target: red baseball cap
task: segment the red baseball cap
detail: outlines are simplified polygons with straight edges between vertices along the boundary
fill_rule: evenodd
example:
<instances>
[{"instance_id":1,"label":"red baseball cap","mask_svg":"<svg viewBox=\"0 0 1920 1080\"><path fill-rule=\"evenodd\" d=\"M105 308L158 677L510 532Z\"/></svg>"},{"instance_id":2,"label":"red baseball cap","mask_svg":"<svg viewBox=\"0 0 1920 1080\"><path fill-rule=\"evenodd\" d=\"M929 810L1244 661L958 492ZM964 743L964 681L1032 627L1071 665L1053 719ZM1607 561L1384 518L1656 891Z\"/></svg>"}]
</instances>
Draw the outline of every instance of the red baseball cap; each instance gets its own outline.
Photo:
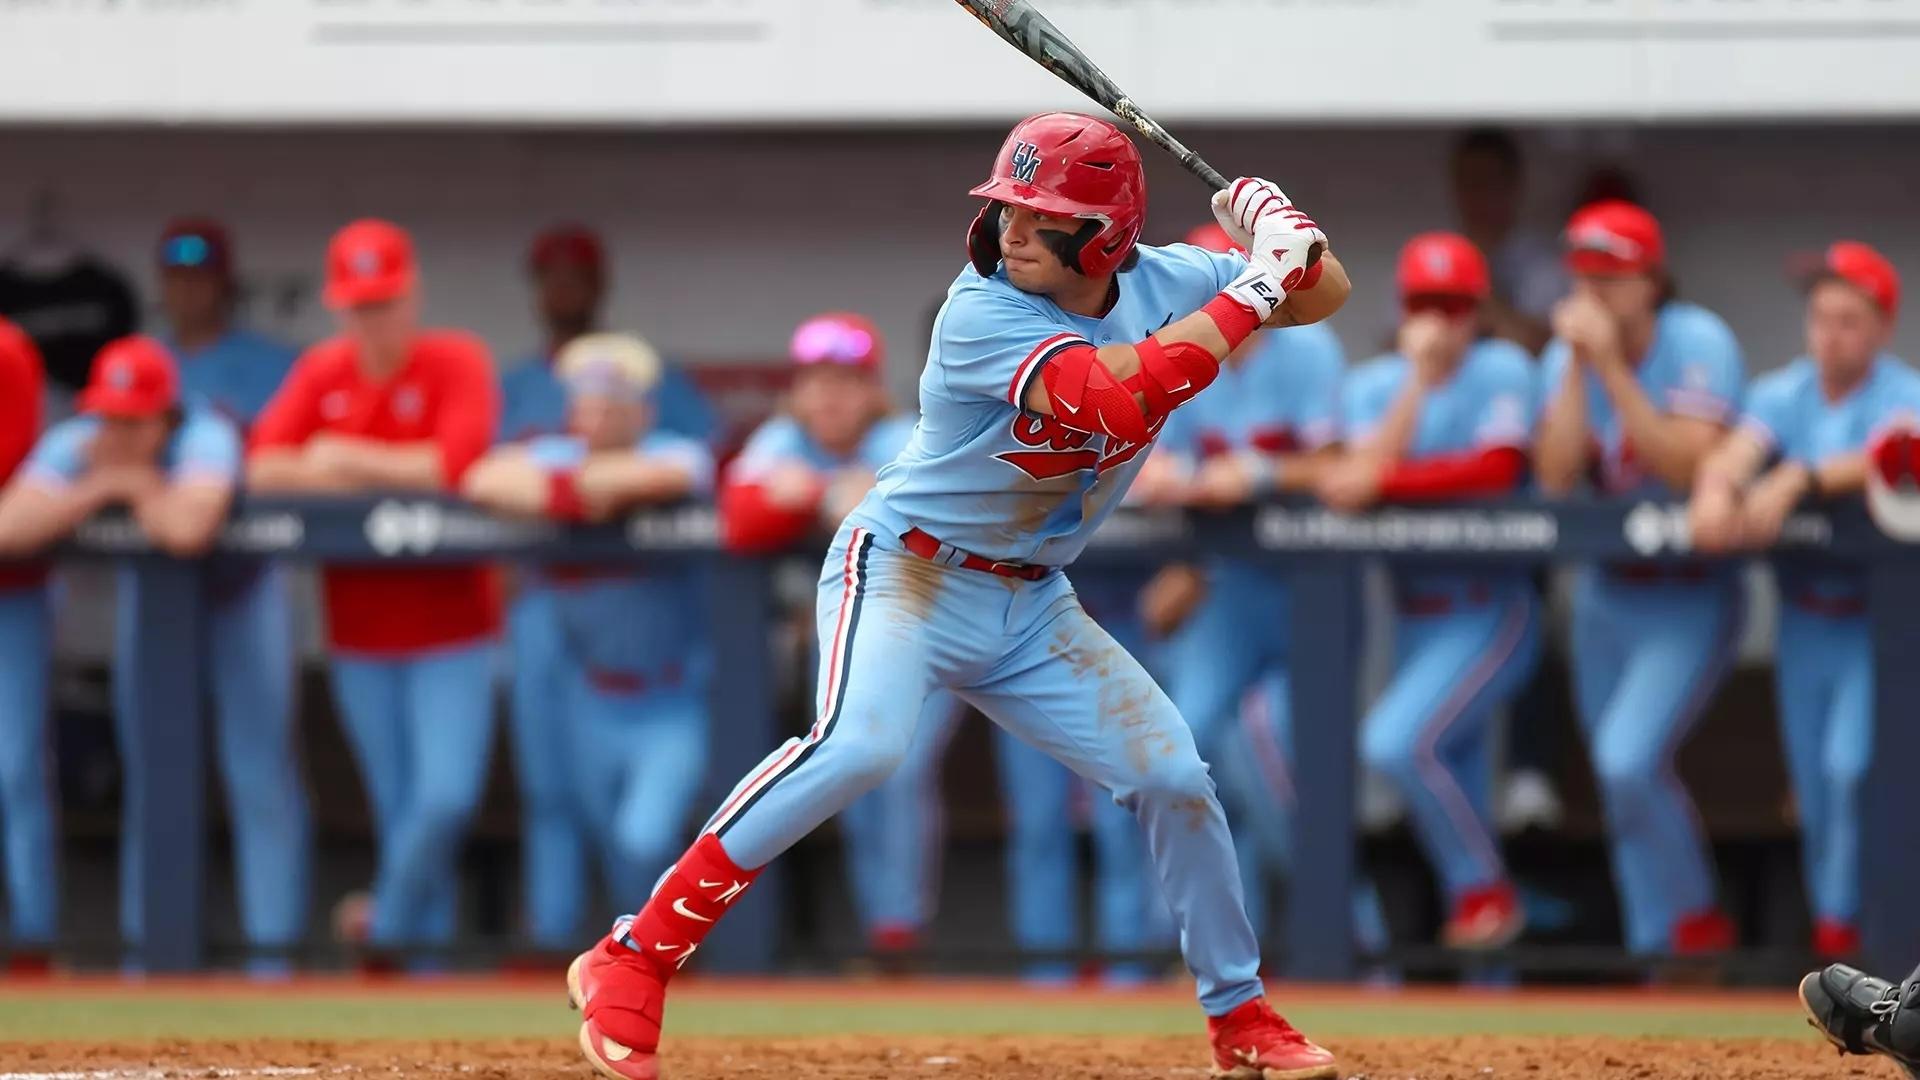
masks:
<instances>
[{"instance_id":1,"label":"red baseball cap","mask_svg":"<svg viewBox=\"0 0 1920 1080\"><path fill-rule=\"evenodd\" d=\"M598 234L585 226L577 224L561 224L548 229L535 238L527 259L529 270L536 273L556 265L569 265L588 270L597 277L603 277L606 269L605 248Z\"/></svg>"},{"instance_id":2,"label":"red baseball cap","mask_svg":"<svg viewBox=\"0 0 1920 1080\"><path fill-rule=\"evenodd\" d=\"M231 276L233 264L232 245L228 231L222 224L209 218L192 217L173 220L163 230L158 243L157 262L162 269L204 269L226 277Z\"/></svg>"},{"instance_id":3,"label":"red baseball cap","mask_svg":"<svg viewBox=\"0 0 1920 1080\"><path fill-rule=\"evenodd\" d=\"M173 407L178 401L178 376L175 361L163 344L151 337L137 335L119 338L103 347L93 361L88 382L79 399L80 408L85 413L117 417L145 417L157 415Z\"/></svg>"},{"instance_id":4,"label":"red baseball cap","mask_svg":"<svg viewBox=\"0 0 1920 1080\"><path fill-rule=\"evenodd\" d=\"M1815 280L1824 279L1838 280L1863 292L1889 319L1897 313L1900 296L1900 277L1893 265L1875 249L1864 243L1853 241L1839 241L1830 246L1813 276Z\"/></svg>"},{"instance_id":5,"label":"red baseball cap","mask_svg":"<svg viewBox=\"0 0 1920 1080\"><path fill-rule=\"evenodd\" d=\"M1196 227L1187 234L1184 241L1188 244L1219 253L1232 253L1245 254L1245 249L1234 242L1224 228L1217 223L1208 223Z\"/></svg>"},{"instance_id":6,"label":"red baseball cap","mask_svg":"<svg viewBox=\"0 0 1920 1080\"><path fill-rule=\"evenodd\" d=\"M1402 248L1397 265L1396 278L1399 295L1403 299L1414 296L1445 296L1484 299L1491 294L1490 272L1484 256L1470 240L1458 234L1446 232L1430 232L1415 236Z\"/></svg>"},{"instance_id":7,"label":"red baseball cap","mask_svg":"<svg viewBox=\"0 0 1920 1080\"><path fill-rule=\"evenodd\" d=\"M1592 203L1577 211L1569 221L1564 234L1567 264L1576 273L1615 275L1647 273L1664 267L1666 259L1664 236L1658 221L1646 210L1632 203L1615 199Z\"/></svg>"},{"instance_id":8,"label":"red baseball cap","mask_svg":"<svg viewBox=\"0 0 1920 1080\"><path fill-rule=\"evenodd\" d=\"M324 303L335 309L388 302L412 291L417 282L417 269L411 240L406 232L392 223L374 219L363 219L351 223L334 235L327 249Z\"/></svg>"},{"instance_id":9,"label":"red baseball cap","mask_svg":"<svg viewBox=\"0 0 1920 1080\"><path fill-rule=\"evenodd\" d=\"M846 312L830 312L807 319L795 330L790 345L790 355L795 364L805 366L828 364L854 367L869 371L879 369L885 361L885 342L875 325L864 316Z\"/></svg>"}]
</instances>

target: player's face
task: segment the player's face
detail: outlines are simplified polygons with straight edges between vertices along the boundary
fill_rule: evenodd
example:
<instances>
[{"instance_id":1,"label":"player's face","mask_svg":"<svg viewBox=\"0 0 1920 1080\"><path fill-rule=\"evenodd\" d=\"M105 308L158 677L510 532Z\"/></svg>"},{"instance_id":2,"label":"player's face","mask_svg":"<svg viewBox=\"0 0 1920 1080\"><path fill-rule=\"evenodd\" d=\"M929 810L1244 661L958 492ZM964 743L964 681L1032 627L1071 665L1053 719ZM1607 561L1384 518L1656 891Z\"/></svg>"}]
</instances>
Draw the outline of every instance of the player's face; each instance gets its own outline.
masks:
<instances>
[{"instance_id":1,"label":"player's face","mask_svg":"<svg viewBox=\"0 0 1920 1080\"><path fill-rule=\"evenodd\" d=\"M879 381L872 373L848 366L823 363L804 366L796 374L791 393L790 408L797 422L813 441L832 450L845 452L857 444L883 406Z\"/></svg>"},{"instance_id":2,"label":"player's face","mask_svg":"<svg viewBox=\"0 0 1920 1080\"><path fill-rule=\"evenodd\" d=\"M342 327L372 355L383 358L397 358L403 356L418 330L419 304L417 297L410 293L389 301L355 306L341 311Z\"/></svg>"},{"instance_id":3,"label":"player's face","mask_svg":"<svg viewBox=\"0 0 1920 1080\"><path fill-rule=\"evenodd\" d=\"M1010 282L1023 291L1046 295L1075 286L1080 276L1062 263L1042 237L1043 230L1071 235L1081 227L1077 219L1039 213L1022 207L1004 207L1002 213L1001 253Z\"/></svg>"},{"instance_id":4,"label":"player's face","mask_svg":"<svg viewBox=\"0 0 1920 1080\"><path fill-rule=\"evenodd\" d=\"M225 319L231 287L223 275L204 268L175 267L163 270L161 276L161 304L167 323L175 329L187 327L198 328L217 325Z\"/></svg>"},{"instance_id":5,"label":"player's face","mask_svg":"<svg viewBox=\"0 0 1920 1080\"><path fill-rule=\"evenodd\" d=\"M1890 336L1891 322L1865 293L1836 279L1817 283L1809 293L1806 314L1807 349L1824 373L1845 382L1861 375L1887 344Z\"/></svg>"},{"instance_id":6,"label":"player's face","mask_svg":"<svg viewBox=\"0 0 1920 1080\"><path fill-rule=\"evenodd\" d=\"M1403 303L1405 318L1429 317L1436 331L1438 351L1452 362L1463 357L1478 335L1481 304L1471 296L1415 295L1406 298Z\"/></svg>"},{"instance_id":7,"label":"player's face","mask_svg":"<svg viewBox=\"0 0 1920 1080\"><path fill-rule=\"evenodd\" d=\"M124 417L108 416L102 418L95 439L93 456L96 461L118 464L157 463L163 452L168 432L168 419L162 416Z\"/></svg>"},{"instance_id":8,"label":"player's face","mask_svg":"<svg viewBox=\"0 0 1920 1080\"><path fill-rule=\"evenodd\" d=\"M594 451L630 448L645 430L649 417L647 406L634 400L600 394L575 394L570 401L570 427Z\"/></svg>"},{"instance_id":9,"label":"player's face","mask_svg":"<svg viewBox=\"0 0 1920 1080\"><path fill-rule=\"evenodd\" d=\"M1626 325L1650 321L1659 307L1660 282L1650 274L1578 274L1575 279L1575 288L1595 299L1617 320Z\"/></svg>"},{"instance_id":10,"label":"player's face","mask_svg":"<svg viewBox=\"0 0 1920 1080\"><path fill-rule=\"evenodd\" d=\"M536 277L537 302L542 319L549 324L570 325L585 325L593 322L601 302L602 286L598 276L590 268L567 262L556 262L542 269Z\"/></svg>"}]
</instances>

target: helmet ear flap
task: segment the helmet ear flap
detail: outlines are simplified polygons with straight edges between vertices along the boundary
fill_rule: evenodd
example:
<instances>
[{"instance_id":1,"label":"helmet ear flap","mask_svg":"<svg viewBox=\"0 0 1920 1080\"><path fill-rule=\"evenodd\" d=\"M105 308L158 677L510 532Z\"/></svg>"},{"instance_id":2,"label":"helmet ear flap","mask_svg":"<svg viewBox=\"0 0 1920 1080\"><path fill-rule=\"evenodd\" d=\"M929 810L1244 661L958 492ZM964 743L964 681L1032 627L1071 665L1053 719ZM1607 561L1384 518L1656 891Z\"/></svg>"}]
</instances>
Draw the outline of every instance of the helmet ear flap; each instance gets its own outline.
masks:
<instances>
[{"instance_id":1,"label":"helmet ear flap","mask_svg":"<svg viewBox=\"0 0 1920 1080\"><path fill-rule=\"evenodd\" d=\"M967 245L970 262L980 277L992 277L1001 261L1000 243L1002 204L995 200L989 200L970 225L967 237Z\"/></svg>"},{"instance_id":2,"label":"helmet ear flap","mask_svg":"<svg viewBox=\"0 0 1920 1080\"><path fill-rule=\"evenodd\" d=\"M1089 243L1103 226L1098 220L1087 219L1072 234L1047 229L1039 232L1039 238L1052 252L1064 266L1078 274L1087 276L1081 257Z\"/></svg>"}]
</instances>

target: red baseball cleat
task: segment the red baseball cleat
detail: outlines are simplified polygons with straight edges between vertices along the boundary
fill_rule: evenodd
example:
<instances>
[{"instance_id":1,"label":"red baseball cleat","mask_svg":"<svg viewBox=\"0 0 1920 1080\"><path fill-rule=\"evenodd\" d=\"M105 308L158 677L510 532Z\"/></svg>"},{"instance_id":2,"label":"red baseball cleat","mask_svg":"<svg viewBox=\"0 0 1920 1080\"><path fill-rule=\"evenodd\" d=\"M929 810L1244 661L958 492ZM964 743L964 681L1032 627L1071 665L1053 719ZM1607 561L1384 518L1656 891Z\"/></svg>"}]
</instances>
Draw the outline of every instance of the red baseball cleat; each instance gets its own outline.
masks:
<instances>
[{"instance_id":1,"label":"red baseball cleat","mask_svg":"<svg viewBox=\"0 0 1920 1080\"><path fill-rule=\"evenodd\" d=\"M1675 956L1696 956L1730 951L1736 943L1737 932L1732 920L1719 908L1707 908L1682 917L1674 926L1671 933L1671 949Z\"/></svg>"},{"instance_id":2,"label":"red baseball cleat","mask_svg":"<svg viewBox=\"0 0 1920 1080\"><path fill-rule=\"evenodd\" d=\"M585 1013L578 1037L580 1048L598 1073L613 1080L655 1080L659 1075L657 1052L665 999L665 984L660 973L647 958L607 936L592 949L576 957L567 971L569 1004Z\"/></svg>"},{"instance_id":3,"label":"red baseball cleat","mask_svg":"<svg viewBox=\"0 0 1920 1080\"><path fill-rule=\"evenodd\" d=\"M1447 948L1485 950L1502 948L1513 943L1525 929L1525 914L1511 885L1504 881L1494 885L1468 891L1458 901L1443 931L1442 939Z\"/></svg>"},{"instance_id":4,"label":"red baseball cleat","mask_svg":"<svg viewBox=\"0 0 1920 1080\"><path fill-rule=\"evenodd\" d=\"M1209 1018L1208 1028L1212 1054L1212 1077L1235 1080L1337 1080L1339 1073L1333 1054L1311 1042L1275 1012L1264 999L1251 1000L1223 1016Z\"/></svg>"},{"instance_id":5,"label":"red baseball cleat","mask_svg":"<svg viewBox=\"0 0 1920 1080\"><path fill-rule=\"evenodd\" d=\"M1861 952L1861 941L1858 929L1852 924L1836 919L1823 918L1816 921L1813 937L1813 947L1816 954L1823 959L1830 960L1852 959Z\"/></svg>"}]
</instances>

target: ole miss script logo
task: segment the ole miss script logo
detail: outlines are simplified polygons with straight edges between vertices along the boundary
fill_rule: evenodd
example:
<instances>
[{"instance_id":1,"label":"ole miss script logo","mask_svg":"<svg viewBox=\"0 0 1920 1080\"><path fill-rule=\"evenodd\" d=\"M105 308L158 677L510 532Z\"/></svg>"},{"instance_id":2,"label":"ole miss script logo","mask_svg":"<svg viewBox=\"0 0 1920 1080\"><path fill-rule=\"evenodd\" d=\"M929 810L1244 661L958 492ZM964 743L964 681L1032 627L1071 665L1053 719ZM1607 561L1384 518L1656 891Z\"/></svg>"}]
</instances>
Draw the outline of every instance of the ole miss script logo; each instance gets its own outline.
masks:
<instances>
[{"instance_id":1,"label":"ole miss script logo","mask_svg":"<svg viewBox=\"0 0 1920 1080\"><path fill-rule=\"evenodd\" d=\"M1088 469L1100 474L1130 461L1151 443L1129 443L1068 428L1053 417L1021 413L1012 420L1011 434L1020 444L1037 449L1001 452L994 457L1017 468L1035 480L1053 479ZM1155 418L1150 428L1151 435L1157 435L1165 417ZM1097 446L1093 445L1096 438L1101 439Z\"/></svg>"}]
</instances>

